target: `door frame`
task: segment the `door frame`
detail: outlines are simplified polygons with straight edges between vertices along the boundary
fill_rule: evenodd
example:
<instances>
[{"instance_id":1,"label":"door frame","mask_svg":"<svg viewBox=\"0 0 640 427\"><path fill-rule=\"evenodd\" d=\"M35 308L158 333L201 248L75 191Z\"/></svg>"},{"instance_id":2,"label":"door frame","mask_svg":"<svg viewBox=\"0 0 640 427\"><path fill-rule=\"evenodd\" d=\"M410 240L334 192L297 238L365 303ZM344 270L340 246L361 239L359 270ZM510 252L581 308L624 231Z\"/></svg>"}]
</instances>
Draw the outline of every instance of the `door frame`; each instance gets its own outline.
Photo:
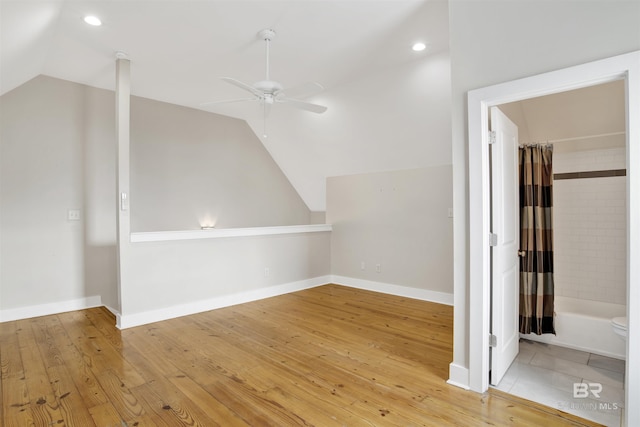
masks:
<instances>
[{"instance_id":1,"label":"door frame","mask_svg":"<svg viewBox=\"0 0 640 427\"><path fill-rule=\"evenodd\" d=\"M469 211L469 312L468 326L469 386L473 391L482 392L487 391L489 384L490 259L489 233L490 229L489 142L489 108L502 104L586 87L621 79L625 80L626 104L627 227L628 231L627 248L627 312L629 327L627 342L626 386L625 393L626 401L640 401L640 384L631 382L630 378L640 378L640 265L630 261L640 259L640 167L640 111L640 50L631 53L470 91L468 95ZM625 414L628 422L632 420L640 424L640 407L628 407Z\"/></svg>"}]
</instances>

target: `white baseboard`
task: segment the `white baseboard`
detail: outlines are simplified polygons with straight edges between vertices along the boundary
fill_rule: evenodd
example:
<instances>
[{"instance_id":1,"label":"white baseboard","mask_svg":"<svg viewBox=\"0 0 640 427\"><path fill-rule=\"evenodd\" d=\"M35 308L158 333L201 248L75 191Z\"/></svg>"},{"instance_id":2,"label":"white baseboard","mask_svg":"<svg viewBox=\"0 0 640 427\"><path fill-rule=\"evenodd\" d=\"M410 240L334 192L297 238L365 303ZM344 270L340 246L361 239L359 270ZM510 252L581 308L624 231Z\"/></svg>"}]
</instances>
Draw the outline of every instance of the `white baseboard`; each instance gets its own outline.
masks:
<instances>
[{"instance_id":1,"label":"white baseboard","mask_svg":"<svg viewBox=\"0 0 640 427\"><path fill-rule=\"evenodd\" d=\"M355 288L405 297L415 299L438 303L453 306L453 294L410 287L348 277L333 275L331 278L333 283Z\"/></svg>"},{"instance_id":2,"label":"white baseboard","mask_svg":"<svg viewBox=\"0 0 640 427\"><path fill-rule=\"evenodd\" d=\"M470 389L469 384L469 372L468 368L462 366L454 363L450 363L449 368L449 378L447 381L448 384L468 390Z\"/></svg>"},{"instance_id":3,"label":"white baseboard","mask_svg":"<svg viewBox=\"0 0 640 427\"><path fill-rule=\"evenodd\" d=\"M19 320L42 316L55 314L101 306L101 296L93 296L70 300L16 308L10 309L0 310L0 322Z\"/></svg>"},{"instance_id":4,"label":"white baseboard","mask_svg":"<svg viewBox=\"0 0 640 427\"><path fill-rule=\"evenodd\" d=\"M339 284L345 286L449 305L453 305L453 295L445 293L353 278L338 276L327 275L318 277L235 294L229 295L138 313L123 315L113 308L107 307L116 317L116 324L118 328L123 329L225 307L258 300L311 288L331 283ZM4 310L0 310L0 322L23 319L95 307L102 305L100 295L72 300Z\"/></svg>"},{"instance_id":5,"label":"white baseboard","mask_svg":"<svg viewBox=\"0 0 640 427\"><path fill-rule=\"evenodd\" d=\"M124 315L116 313L117 320L116 325L119 329L124 329L164 320L180 317L188 315L249 302L285 294L315 287L330 283L331 276L322 276L314 278L279 285L214 298L182 304L165 308L138 313Z\"/></svg>"}]
</instances>

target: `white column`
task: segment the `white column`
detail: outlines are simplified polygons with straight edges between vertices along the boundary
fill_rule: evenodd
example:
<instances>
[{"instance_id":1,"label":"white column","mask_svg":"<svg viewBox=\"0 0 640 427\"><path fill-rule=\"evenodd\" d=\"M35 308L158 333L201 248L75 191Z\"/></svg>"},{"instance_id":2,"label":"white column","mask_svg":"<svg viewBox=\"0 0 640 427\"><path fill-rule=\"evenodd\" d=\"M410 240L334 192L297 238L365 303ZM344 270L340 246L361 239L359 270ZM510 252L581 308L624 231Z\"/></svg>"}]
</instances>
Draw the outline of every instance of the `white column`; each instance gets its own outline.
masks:
<instances>
[{"instance_id":1,"label":"white column","mask_svg":"<svg viewBox=\"0 0 640 427\"><path fill-rule=\"evenodd\" d=\"M117 147L116 152L117 162L116 181L117 195L117 238L118 270L117 274L118 280L118 310L120 314L117 318L118 326L120 322L120 316L126 312L126 291L127 255L130 244L130 217L129 213L130 183L130 88L130 61L121 57L123 55L117 55L116 66L116 141Z\"/></svg>"}]
</instances>

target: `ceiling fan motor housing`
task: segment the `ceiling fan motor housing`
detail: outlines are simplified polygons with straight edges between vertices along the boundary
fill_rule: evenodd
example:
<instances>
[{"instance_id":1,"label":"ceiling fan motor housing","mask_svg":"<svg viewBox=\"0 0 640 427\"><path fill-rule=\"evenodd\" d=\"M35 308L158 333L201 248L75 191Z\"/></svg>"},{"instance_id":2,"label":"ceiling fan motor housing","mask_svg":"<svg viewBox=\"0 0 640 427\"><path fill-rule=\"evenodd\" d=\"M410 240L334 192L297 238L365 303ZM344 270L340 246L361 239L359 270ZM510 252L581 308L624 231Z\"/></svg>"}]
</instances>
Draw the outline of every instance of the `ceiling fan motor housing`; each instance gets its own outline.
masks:
<instances>
[{"instance_id":1,"label":"ceiling fan motor housing","mask_svg":"<svg viewBox=\"0 0 640 427\"><path fill-rule=\"evenodd\" d=\"M278 82L271 80L262 80L264 81L259 81L253 84L254 88L266 94L273 94L283 89L283 86Z\"/></svg>"},{"instance_id":2,"label":"ceiling fan motor housing","mask_svg":"<svg viewBox=\"0 0 640 427\"><path fill-rule=\"evenodd\" d=\"M260 31L257 35L258 38L265 41L274 39L276 34L274 30L272 29L265 29Z\"/></svg>"}]
</instances>

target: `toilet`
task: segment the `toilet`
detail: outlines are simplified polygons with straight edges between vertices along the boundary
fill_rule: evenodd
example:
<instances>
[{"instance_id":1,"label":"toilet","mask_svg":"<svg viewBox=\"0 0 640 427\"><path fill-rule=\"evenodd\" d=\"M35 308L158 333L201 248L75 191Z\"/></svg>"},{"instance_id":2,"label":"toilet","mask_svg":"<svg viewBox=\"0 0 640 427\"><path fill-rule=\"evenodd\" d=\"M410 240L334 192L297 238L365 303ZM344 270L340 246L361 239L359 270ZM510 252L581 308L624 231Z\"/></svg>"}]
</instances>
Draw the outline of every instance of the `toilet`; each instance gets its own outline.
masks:
<instances>
[{"instance_id":1,"label":"toilet","mask_svg":"<svg viewBox=\"0 0 640 427\"><path fill-rule=\"evenodd\" d=\"M622 338L626 340L627 334L627 317L616 317L611 320L611 324L615 333L622 337Z\"/></svg>"}]
</instances>

